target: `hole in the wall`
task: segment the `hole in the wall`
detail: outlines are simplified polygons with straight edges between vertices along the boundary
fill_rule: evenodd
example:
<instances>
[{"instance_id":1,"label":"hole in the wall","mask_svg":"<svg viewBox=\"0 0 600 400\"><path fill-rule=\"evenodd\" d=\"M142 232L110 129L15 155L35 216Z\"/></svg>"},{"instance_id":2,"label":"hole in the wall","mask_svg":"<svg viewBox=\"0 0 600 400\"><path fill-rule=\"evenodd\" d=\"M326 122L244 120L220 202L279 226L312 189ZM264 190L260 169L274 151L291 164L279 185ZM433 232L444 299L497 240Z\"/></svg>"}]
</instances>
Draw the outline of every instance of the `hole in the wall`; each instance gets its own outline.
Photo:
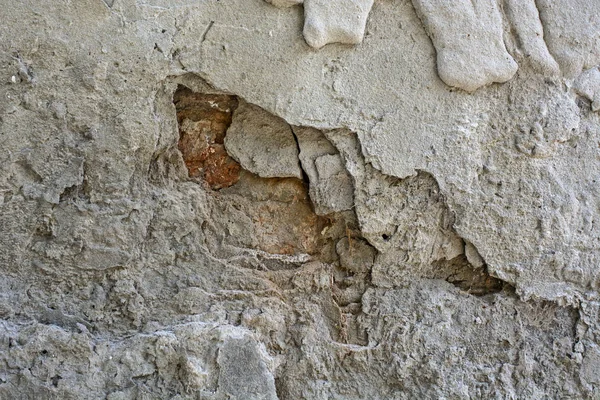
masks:
<instances>
[{"instance_id":1,"label":"hole in the wall","mask_svg":"<svg viewBox=\"0 0 600 400\"><path fill-rule=\"evenodd\" d=\"M315 214L308 193L307 183L297 178L262 178L244 169L228 154L224 144L227 131L232 123L235 111L239 103L237 96L222 94L197 93L184 86L180 85L174 95L174 102L176 109L180 135L178 145L191 180L206 185L219 193L219 205L223 207L222 221L226 221L223 231L228 233L225 240L230 240L237 247L255 247L268 253L290 255L302 253L314 254L319 253L323 244L322 230L330 224L330 218L322 217ZM247 243L236 243L235 239L243 242L245 238ZM246 220L246 226L241 223L242 219Z\"/></svg>"},{"instance_id":2,"label":"hole in the wall","mask_svg":"<svg viewBox=\"0 0 600 400\"><path fill-rule=\"evenodd\" d=\"M352 237L349 254L356 250L356 257L348 255L344 271L340 269L332 283L331 293L325 293L321 309L331 329L332 338L343 343L366 344L366 333L358 321L361 313L361 298L368 286L370 264L359 270L349 259L360 259L358 250L369 245L359 246L360 231L353 211L317 215L309 195L309 178L305 171L295 177L263 178L245 169L228 154L225 143L230 144L235 128L246 122L251 126L257 126L271 119L255 119L254 114L241 112L249 104L233 95L195 92L180 84L173 97L179 129L178 147L184 161L189 179L203 186L211 197L211 218L202 222L202 230L206 233L208 249L215 255L245 268L273 271L291 270L305 265L307 258L297 258L304 261L293 261L297 255L311 255L310 259L333 265L339 260L338 251L345 250L335 246L344 237ZM255 149L262 138L254 136L248 139ZM281 119L279 123L287 125L286 131L293 132L292 127ZM264 128L264 132L276 133L281 130ZM300 153L299 139L295 136L295 145ZM236 155L230 146L231 154Z\"/></svg>"}]
</instances>

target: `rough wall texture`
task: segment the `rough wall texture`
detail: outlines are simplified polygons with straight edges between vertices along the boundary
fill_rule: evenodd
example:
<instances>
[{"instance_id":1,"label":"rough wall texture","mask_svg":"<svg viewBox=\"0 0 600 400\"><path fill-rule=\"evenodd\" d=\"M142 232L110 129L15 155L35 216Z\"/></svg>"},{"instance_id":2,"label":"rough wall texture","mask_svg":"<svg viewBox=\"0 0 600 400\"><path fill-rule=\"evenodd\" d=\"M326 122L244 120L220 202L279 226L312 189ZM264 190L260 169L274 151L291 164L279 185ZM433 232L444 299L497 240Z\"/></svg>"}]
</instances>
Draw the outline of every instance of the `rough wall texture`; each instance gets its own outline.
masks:
<instances>
[{"instance_id":1,"label":"rough wall texture","mask_svg":"<svg viewBox=\"0 0 600 400\"><path fill-rule=\"evenodd\" d=\"M593 0L198 0L0 0L0 399L480 399L600 398L600 2Z\"/></svg>"}]
</instances>

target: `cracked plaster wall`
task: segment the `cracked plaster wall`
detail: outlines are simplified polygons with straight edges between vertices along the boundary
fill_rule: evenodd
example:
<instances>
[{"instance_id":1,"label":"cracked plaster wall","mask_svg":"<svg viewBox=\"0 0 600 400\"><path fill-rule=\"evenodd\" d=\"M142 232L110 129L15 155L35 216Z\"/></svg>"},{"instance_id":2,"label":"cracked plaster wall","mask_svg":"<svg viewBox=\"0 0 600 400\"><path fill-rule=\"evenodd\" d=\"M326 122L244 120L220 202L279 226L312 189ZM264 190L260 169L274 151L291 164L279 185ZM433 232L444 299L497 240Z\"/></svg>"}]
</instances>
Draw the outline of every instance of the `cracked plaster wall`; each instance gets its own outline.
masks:
<instances>
[{"instance_id":1,"label":"cracked plaster wall","mask_svg":"<svg viewBox=\"0 0 600 400\"><path fill-rule=\"evenodd\" d=\"M222 399L597 398L600 394L600 196L600 3L593 0L489 0L474 2L459 0L271 0L122 0L40 1L0 2L0 316L0 399Z\"/></svg>"}]
</instances>

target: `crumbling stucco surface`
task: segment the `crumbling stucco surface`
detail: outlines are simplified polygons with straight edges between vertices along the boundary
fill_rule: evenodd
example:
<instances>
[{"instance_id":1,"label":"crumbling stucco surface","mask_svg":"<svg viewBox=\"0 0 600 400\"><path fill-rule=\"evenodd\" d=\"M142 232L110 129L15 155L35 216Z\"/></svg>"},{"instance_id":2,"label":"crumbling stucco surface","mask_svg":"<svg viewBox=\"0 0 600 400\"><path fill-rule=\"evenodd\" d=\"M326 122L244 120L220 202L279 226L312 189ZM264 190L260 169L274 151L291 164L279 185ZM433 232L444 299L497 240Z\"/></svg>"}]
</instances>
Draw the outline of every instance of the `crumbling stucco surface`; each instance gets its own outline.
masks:
<instances>
[{"instance_id":1,"label":"crumbling stucco surface","mask_svg":"<svg viewBox=\"0 0 600 400\"><path fill-rule=\"evenodd\" d=\"M597 0L487 0L483 1L395 0L55 0L0 1L0 388L0 399L527 399L600 398L600 5Z\"/></svg>"}]
</instances>

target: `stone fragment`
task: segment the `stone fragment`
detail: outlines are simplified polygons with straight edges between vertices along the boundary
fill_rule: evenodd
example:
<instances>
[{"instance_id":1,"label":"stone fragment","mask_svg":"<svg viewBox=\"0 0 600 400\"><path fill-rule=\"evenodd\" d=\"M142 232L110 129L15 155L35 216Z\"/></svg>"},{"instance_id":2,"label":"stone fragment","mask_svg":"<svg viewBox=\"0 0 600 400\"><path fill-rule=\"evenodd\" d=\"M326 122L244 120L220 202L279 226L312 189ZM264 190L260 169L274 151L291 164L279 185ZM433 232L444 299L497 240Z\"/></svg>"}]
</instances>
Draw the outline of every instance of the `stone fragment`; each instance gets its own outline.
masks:
<instances>
[{"instance_id":1,"label":"stone fragment","mask_svg":"<svg viewBox=\"0 0 600 400\"><path fill-rule=\"evenodd\" d=\"M354 273L368 272L373 264L375 259L376 253L375 249L363 240L359 239L343 238L336 244L336 251L340 258L341 267Z\"/></svg>"},{"instance_id":2,"label":"stone fragment","mask_svg":"<svg viewBox=\"0 0 600 400\"><path fill-rule=\"evenodd\" d=\"M239 107L234 113L232 123L228 130L225 140L225 147L230 156L241 164L243 168L264 178L289 177L302 178L302 172L299 165L297 144L294 138L291 128L284 120L271 114L257 106L240 101Z\"/></svg>"},{"instance_id":3,"label":"stone fragment","mask_svg":"<svg viewBox=\"0 0 600 400\"><path fill-rule=\"evenodd\" d=\"M206 387L209 379L209 375L204 368L202 361L198 357L187 356L182 363L181 372L183 382L186 387L191 389L198 390Z\"/></svg>"},{"instance_id":4,"label":"stone fragment","mask_svg":"<svg viewBox=\"0 0 600 400\"><path fill-rule=\"evenodd\" d=\"M590 100L592 102L591 106L593 111L600 111L600 67L594 67L583 72L575 81L573 86L576 92Z\"/></svg>"},{"instance_id":5,"label":"stone fragment","mask_svg":"<svg viewBox=\"0 0 600 400\"><path fill-rule=\"evenodd\" d=\"M373 0L306 0L304 3L305 15L305 21L303 33L306 41L313 48L320 48L330 43L355 44L361 43L364 35L368 15L373 4Z\"/></svg>"},{"instance_id":6,"label":"stone fragment","mask_svg":"<svg viewBox=\"0 0 600 400\"><path fill-rule=\"evenodd\" d=\"M600 375L597 373L600 369L600 349L596 346L594 346L586 350L584 358L583 356L581 371L581 379L587 384L591 386L593 385L596 386L600 384Z\"/></svg>"},{"instance_id":7,"label":"stone fragment","mask_svg":"<svg viewBox=\"0 0 600 400\"><path fill-rule=\"evenodd\" d=\"M318 210L321 212L329 211L330 212L342 211L351 209L353 205L353 189L352 180L347 172L339 155L325 155L318 157L315 161L315 166L318 176L317 186L314 191L314 197L318 198L318 202L324 205L325 210Z\"/></svg>"},{"instance_id":8,"label":"stone fragment","mask_svg":"<svg viewBox=\"0 0 600 400\"><path fill-rule=\"evenodd\" d=\"M536 68L541 72L548 75L557 75L560 71L558 64L551 55L544 40L544 30L540 20L539 13L534 0L505 0L505 10L516 34L520 46L531 63Z\"/></svg>"},{"instance_id":9,"label":"stone fragment","mask_svg":"<svg viewBox=\"0 0 600 400\"><path fill-rule=\"evenodd\" d=\"M276 392L274 378L263 359L264 357L259 353L258 343L247 336L242 338L232 337L227 338L220 349L217 361L220 367L219 382L219 387L228 398L240 400L245 399L275 400L278 398Z\"/></svg>"},{"instance_id":10,"label":"stone fragment","mask_svg":"<svg viewBox=\"0 0 600 400\"><path fill-rule=\"evenodd\" d=\"M484 266L485 262L473 244L469 242L465 242L465 247L464 251L466 258L471 265L475 268L480 268Z\"/></svg>"},{"instance_id":11,"label":"stone fragment","mask_svg":"<svg viewBox=\"0 0 600 400\"><path fill-rule=\"evenodd\" d=\"M219 226L218 230L229 232L225 242L237 247L254 248L272 254L317 254L322 243L322 237L320 233L326 225L325 218L317 216L312 208L305 183L297 179L264 179L248 173L243 173L239 183L220 192L222 204L217 205L214 223Z\"/></svg>"},{"instance_id":12,"label":"stone fragment","mask_svg":"<svg viewBox=\"0 0 600 400\"><path fill-rule=\"evenodd\" d=\"M439 76L447 85L457 87L470 92L488 84L505 82L512 78L518 68L517 64L507 51L503 41L503 26L501 13L495 0L482 0L478 1L460 0L449 1L445 0L413 0L413 4L437 52L437 66Z\"/></svg>"},{"instance_id":13,"label":"stone fragment","mask_svg":"<svg viewBox=\"0 0 600 400\"><path fill-rule=\"evenodd\" d=\"M295 127L294 132L297 138L300 149L299 157L303 167L309 179L309 194L314 205L316 214L323 215L351 209L353 204L353 186L352 179L344 167L342 160L334 146L330 143L320 131L310 128Z\"/></svg>"}]
</instances>

